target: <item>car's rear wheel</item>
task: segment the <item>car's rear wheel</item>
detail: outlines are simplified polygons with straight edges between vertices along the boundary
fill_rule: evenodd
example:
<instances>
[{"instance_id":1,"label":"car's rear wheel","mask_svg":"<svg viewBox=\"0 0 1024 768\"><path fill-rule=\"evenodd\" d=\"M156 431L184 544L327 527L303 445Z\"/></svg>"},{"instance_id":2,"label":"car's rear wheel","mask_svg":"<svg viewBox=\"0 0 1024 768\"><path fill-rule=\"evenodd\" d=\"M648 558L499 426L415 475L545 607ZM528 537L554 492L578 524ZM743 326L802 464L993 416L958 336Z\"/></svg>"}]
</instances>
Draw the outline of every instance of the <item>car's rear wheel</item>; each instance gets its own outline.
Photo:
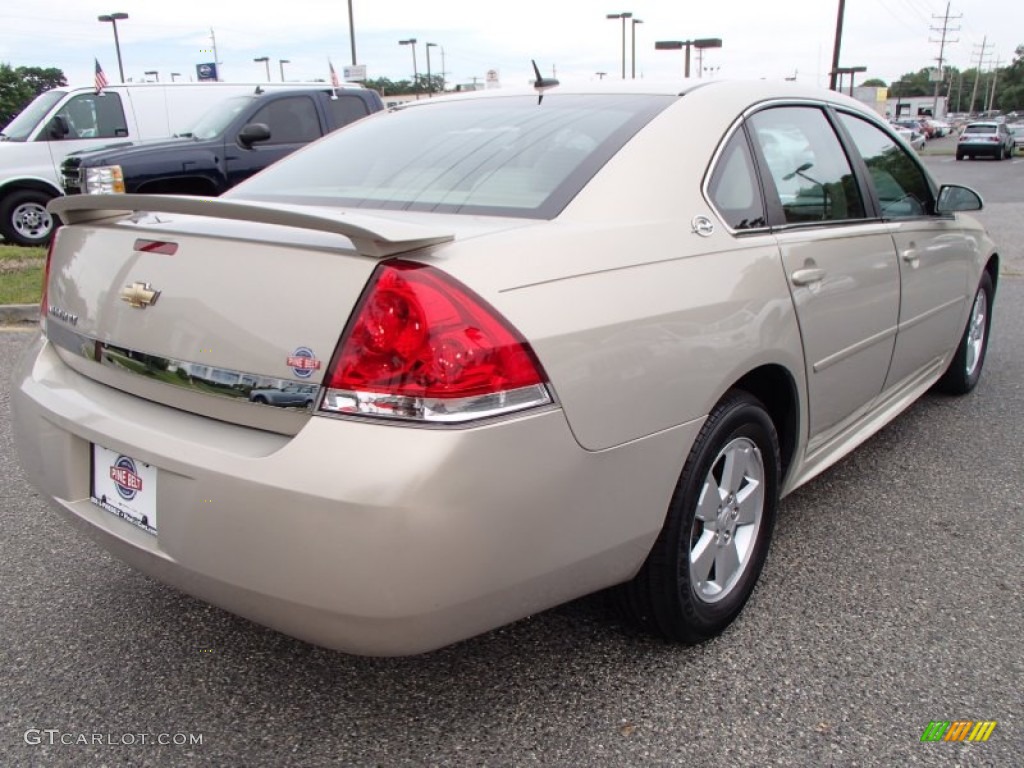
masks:
<instances>
[{"instance_id":1,"label":"car's rear wheel","mask_svg":"<svg viewBox=\"0 0 1024 768\"><path fill-rule=\"evenodd\" d=\"M627 616L646 630L678 642L696 644L718 635L734 620L750 597L765 561L775 521L779 493L780 451L776 429L763 405L747 392L733 391L712 410L692 448L674 494L663 529L636 578L619 588L618 597Z\"/></svg>"},{"instance_id":2,"label":"car's rear wheel","mask_svg":"<svg viewBox=\"0 0 1024 768\"><path fill-rule=\"evenodd\" d=\"M965 157L963 153L956 153L956 160L958 161L962 161Z\"/></svg>"},{"instance_id":3,"label":"car's rear wheel","mask_svg":"<svg viewBox=\"0 0 1024 768\"><path fill-rule=\"evenodd\" d=\"M960 342L947 370L937 384L937 388L947 393L958 395L965 394L974 389L980 379L987 351L994 293L994 289L990 274L984 272L975 295L968 321Z\"/></svg>"}]
</instances>

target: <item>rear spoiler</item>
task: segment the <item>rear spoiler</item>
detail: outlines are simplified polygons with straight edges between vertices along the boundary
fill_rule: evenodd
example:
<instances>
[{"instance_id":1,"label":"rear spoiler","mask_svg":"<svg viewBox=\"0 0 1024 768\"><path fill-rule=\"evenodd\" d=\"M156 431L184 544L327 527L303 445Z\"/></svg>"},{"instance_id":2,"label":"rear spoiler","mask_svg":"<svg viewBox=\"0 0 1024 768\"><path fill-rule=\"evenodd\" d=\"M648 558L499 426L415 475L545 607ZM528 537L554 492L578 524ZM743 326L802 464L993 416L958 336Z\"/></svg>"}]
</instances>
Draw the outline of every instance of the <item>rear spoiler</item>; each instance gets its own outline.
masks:
<instances>
[{"instance_id":1,"label":"rear spoiler","mask_svg":"<svg viewBox=\"0 0 1024 768\"><path fill-rule=\"evenodd\" d=\"M373 258L382 258L453 240L454 233L368 213L253 202L238 202L220 199L177 195L108 194L104 195L74 195L55 198L48 205L48 209L69 224L119 217L136 212L174 213L262 223L339 234L349 239L361 255Z\"/></svg>"}]
</instances>

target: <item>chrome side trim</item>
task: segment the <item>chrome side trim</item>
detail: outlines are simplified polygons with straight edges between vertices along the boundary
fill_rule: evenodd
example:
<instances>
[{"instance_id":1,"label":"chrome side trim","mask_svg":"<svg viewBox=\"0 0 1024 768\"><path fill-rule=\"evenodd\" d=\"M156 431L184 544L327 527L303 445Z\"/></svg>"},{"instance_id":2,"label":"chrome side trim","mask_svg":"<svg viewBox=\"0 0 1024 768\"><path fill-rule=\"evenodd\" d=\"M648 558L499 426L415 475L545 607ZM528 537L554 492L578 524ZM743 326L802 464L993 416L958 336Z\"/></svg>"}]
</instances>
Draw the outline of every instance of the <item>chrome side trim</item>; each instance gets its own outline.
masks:
<instances>
[{"instance_id":1,"label":"chrome side trim","mask_svg":"<svg viewBox=\"0 0 1024 768\"><path fill-rule=\"evenodd\" d=\"M50 342L65 351L108 368L134 374L191 392L234 400L244 400L255 406L266 406L300 412L311 412L319 400L320 386L312 383L217 367L209 364L164 357L107 343L78 333L59 323L49 322L47 326L46 334Z\"/></svg>"}]
</instances>

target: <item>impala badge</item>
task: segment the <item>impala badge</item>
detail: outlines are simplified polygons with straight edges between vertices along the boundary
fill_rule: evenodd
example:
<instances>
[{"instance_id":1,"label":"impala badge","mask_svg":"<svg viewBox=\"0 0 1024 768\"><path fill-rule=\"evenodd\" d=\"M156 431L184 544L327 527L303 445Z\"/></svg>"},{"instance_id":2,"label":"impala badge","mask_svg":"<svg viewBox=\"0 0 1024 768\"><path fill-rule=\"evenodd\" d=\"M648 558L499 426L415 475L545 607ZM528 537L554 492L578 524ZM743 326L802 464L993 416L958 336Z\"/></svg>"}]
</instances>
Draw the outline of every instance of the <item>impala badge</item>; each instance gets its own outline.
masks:
<instances>
[{"instance_id":1,"label":"impala badge","mask_svg":"<svg viewBox=\"0 0 1024 768\"><path fill-rule=\"evenodd\" d=\"M123 288L120 294L121 299L129 304L132 308L144 308L154 305L160 295L160 291L152 290L149 283L135 282Z\"/></svg>"}]
</instances>

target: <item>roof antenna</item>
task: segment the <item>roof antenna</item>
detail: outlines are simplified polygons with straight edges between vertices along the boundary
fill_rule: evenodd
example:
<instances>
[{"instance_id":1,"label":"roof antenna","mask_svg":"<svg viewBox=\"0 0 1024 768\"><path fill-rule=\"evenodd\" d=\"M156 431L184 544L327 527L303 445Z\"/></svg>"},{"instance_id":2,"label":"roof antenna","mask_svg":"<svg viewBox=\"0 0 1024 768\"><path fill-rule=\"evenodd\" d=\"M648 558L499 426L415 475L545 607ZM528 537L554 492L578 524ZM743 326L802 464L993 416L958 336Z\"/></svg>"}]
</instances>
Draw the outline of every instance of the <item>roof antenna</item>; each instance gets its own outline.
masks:
<instances>
[{"instance_id":1,"label":"roof antenna","mask_svg":"<svg viewBox=\"0 0 1024 768\"><path fill-rule=\"evenodd\" d=\"M255 95L260 95L265 92L264 91L261 86L257 84L254 91Z\"/></svg>"},{"instance_id":2,"label":"roof antenna","mask_svg":"<svg viewBox=\"0 0 1024 768\"><path fill-rule=\"evenodd\" d=\"M540 72L535 60L531 60L532 65L535 73L536 79L532 85L538 92L538 105L542 104L543 92L548 89L559 85L559 81L554 78L545 78L541 76Z\"/></svg>"}]
</instances>

